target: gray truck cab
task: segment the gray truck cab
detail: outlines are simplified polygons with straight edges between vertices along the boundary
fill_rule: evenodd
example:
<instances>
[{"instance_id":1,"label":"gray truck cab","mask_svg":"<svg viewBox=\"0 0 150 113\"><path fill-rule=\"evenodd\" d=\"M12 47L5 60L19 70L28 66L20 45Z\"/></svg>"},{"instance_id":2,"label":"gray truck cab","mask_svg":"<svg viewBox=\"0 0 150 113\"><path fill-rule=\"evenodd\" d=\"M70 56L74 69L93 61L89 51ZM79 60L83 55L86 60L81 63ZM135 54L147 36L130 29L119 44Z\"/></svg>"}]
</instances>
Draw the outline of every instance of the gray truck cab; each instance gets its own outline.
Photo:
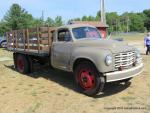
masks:
<instances>
[{"instance_id":1,"label":"gray truck cab","mask_svg":"<svg viewBox=\"0 0 150 113\"><path fill-rule=\"evenodd\" d=\"M98 87L103 86L102 84L106 82L123 81L127 81L142 72L143 66L142 59L140 55L140 53L137 49L133 47L128 45L127 43L114 40L110 39L102 39L100 33L95 27L88 25L83 25L78 24L74 25L69 25L61 27L56 30L54 34L54 39L51 50L52 54L51 53L51 58L52 66L56 68L70 72L74 72L78 86L83 90L81 91L88 95L92 95L97 93L95 89L92 89L92 87L96 86ZM97 76L100 80L98 81L93 79L97 79L90 75L91 73L95 73L99 74ZM94 72L90 71L92 72L85 70L88 66L91 71L93 68ZM94 85L97 84L101 84L100 86L98 85Z\"/></svg>"}]
</instances>

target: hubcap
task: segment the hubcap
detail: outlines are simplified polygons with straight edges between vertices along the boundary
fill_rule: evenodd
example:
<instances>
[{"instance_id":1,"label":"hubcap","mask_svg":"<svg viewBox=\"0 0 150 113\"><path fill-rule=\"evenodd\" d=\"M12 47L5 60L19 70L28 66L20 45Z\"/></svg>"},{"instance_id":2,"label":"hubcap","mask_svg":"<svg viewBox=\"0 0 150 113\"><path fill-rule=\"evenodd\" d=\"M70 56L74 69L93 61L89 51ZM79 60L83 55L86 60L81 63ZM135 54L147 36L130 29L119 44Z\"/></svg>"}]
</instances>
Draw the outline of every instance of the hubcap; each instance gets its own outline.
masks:
<instances>
[{"instance_id":1,"label":"hubcap","mask_svg":"<svg viewBox=\"0 0 150 113\"><path fill-rule=\"evenodd\" d=\"M78 76L79 82L82 88L86 89L84 90L89 90L93 88L94 88L95 84L95 78L91 70L92 69L88 69L84 70L81 70Z\"/></svg>"}]
</instances>

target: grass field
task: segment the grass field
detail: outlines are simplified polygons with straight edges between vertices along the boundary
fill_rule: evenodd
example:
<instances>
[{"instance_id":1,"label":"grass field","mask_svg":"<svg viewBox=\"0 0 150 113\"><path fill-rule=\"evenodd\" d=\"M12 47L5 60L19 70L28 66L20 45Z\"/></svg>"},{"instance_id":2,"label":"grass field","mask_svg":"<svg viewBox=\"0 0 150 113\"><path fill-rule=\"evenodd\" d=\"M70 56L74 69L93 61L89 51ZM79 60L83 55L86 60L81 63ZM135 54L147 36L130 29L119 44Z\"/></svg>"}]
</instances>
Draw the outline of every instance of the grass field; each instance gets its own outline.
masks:
<instances>
[{"instance_id":1,"label":"grass field","mask_svg":"<svg viewBox=\"0 0 150 113\"><path fill-rule=\"evenodd\" d=\"M125 34L120 34L112 35L112 38L122 38L126 41L143 41L143 40L146 35L146 33L129 33L127 34L123 33Z\"/></svg>"},{"instance_id":2,"label":"grass field","mask_svg":"<svg viewBox=\"0 0 150 113\"><path fill-rule=\"evenodd\" d=\"M37 70L33 73L28 75L23 75L17 72L14 68L12 58L12 53L3 49L0 49L0 59L4 59L0 61L0 113L149 113L150 109L150 78L149 74L150 66L149 68L150 60L150 56L142 55L144 63L144 69L143 73L131 80L131 83L125 84L107 84L105 87L104 92L100 95L94 98L85 96L85 95L79 93L75 87L73 78L72 74L48 68L48 67ZM131 40L129 35L125 38L131 42L136 39L134 35ZM145 35L140 35L139 39Z\"/></svg>"}]
</instances>

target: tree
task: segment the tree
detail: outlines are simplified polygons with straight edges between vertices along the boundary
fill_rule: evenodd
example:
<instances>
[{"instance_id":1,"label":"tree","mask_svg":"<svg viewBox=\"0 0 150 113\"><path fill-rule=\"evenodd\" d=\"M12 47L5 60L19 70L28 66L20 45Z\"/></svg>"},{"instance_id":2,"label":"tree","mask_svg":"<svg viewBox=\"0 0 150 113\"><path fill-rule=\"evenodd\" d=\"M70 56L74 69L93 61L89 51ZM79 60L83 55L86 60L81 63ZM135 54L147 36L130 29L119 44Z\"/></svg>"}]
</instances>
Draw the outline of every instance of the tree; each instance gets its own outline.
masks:
<instances>
[{"instance_id":1,"label":"tree","mask_svg":"<svg viewBox=\"0 0 150 113\"><path fill-rule=\"evenodd\" d=\"M2 36L6 33L4 32L11 30L9 29L11 28L7 27L7 23L3 21L1 21L0 24L0 36Z\"/></svg>"},{"instance_id":2,"label":"tree","mask_svg":"<svg viewBox=\"0 0 150 113\"><path fill-rule=\"evenodd\" d=\"M145 15L144 26L148 29L146 30L150 30L150 9L148 10L144 10L143 13Z\"/></svg>"},{"instance_id":3,"label":"tree","mask_svg":"<svg viewBox=\"0 0 150 113\"><path fill-rule=\"evenodd\" d=\"M101 18L100 11L98 11L96 17L95 16L95 21L100 21Z\"/></svg>"},{"instance_id":4,"label":"tree","mask_svg":"<svg viewBox=\"0 0 150 113\"><path fill-rule=\"evenodd\" d=\"M81 21L81 19L80 18L76 18L71 21Z\"/></svg>"},{"instance_id":5,"label":"tree","mask_svg":"<svg viewBox=\"0 0 150 113\"><path fill-rule=\"evenodd\" d=\"M38 27L43 26L43 21L40 17L40 19L34 18L32 21L32 25L31 23L32 27Z\"/></svg>"},{"instance_id":6,"label":"tree","mask_svg":"<svg viewBox=\"0 0 150 113\"><path fill-rule=\"evenodd\" d=\"M48 17L45 23L47 25L51 27L55 26L55 22L52 18Z\"/></svg>"},{"instance_id":7,"label":"tree","mask_svg":"<svg viewBox=\"0 0 150 113\"><path fill-rule=\"evenodd\" d=\"M88 18L87 16L87 21L95 21L95 17L91 16L89 16Z\"/></svg>"},{"instance_id":8,"label":"tree","mask_svg":"<svg viewBox=\"0 0 150 113\"><path fill-rule=\"evenodd\" d=\"M118 31L119 30L118 27L119 20L119 16L116 12L112 12L110 13L106 13L106 17L107 23L110 27L109 30L109 32Z\"/></svg>"},{"instance_id":9,"label":"tree","mask_svg":"<svg viewBox=\"0 0 150 113\"><path fill-rule=\"evenodd\" d=\"M128 13L128 15L130 19L131 23L130 24L130 30L133 31L144 32L145 28L144 27L144 19L141 14L137 13Z\"/></svg>"},{"instance_id":10,"label":"tree","mask_svg":"<svg viewBox=\"0 0 150 113\"><path fill-rule=\"evenodd\" d=\"M63 25L62 18L61 16L57 16L55 19L55 27L58 27Z\"/></svg>"},{"instance_id":11,"label":"tree","mask_svg":"<svg viewBox=\"0 0 150 113\"><path fill-rule=\"evenodd\" d=\"M10 9L6 14L4 17L4 22L8 23L6 24L10 29L15 30L23 28L31 27L32 25L33 18L31 14L28 14L28 12L21 8L22 7L17 4L13 4Z\"/></svg>"},{"instance_id":12,"label":"tree","mask_svg":"<svg viewBox=\"0 0 150 113\"><path fill-rule=\"evenodd\" d=\"M87 21L88 19L87 20L88 17L87 16L83 16L82 19L82 21Z\"/></svg>"},{"instance_id":13,"label":"tree","mask_svg":"<svg viewBox=\"0 0 150 113\"><path fill-rule=\"evenodd\" d=\"M119 18L120 20L120 24L122 32L129 32L130 30L131 21L129 15L129 14L130 13L126 12L122 14L122 16L121 14Z\"/></svg>"}]
</instances>

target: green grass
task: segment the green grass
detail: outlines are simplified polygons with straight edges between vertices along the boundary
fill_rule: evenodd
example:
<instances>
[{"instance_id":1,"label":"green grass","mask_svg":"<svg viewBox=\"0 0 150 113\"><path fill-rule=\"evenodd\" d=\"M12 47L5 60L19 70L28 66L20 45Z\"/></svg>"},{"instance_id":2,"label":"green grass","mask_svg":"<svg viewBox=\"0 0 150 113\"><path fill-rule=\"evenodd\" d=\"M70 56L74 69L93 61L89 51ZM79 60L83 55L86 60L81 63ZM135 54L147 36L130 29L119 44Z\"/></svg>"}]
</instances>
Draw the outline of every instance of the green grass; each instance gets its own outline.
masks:
<instances>
[{"instance_id":1,"label":"green grass","mask_svg":"<svg viewBox=\"0 0 150 113\"><path fill-rule=\"evenodd\" d=\"M31 95L35 97L36 95L37 97L37 92L36 91L32 91L31 94Z\"/></svg>"},{"instance_id":2,"label":"green grass","mask_svg":"<svg viewBox=\"0 0 150 113\"><path fill-rule=\"evenodd\" d=\"M41 103L36 103L36 104L28 108L26 112L24 113L36 113L36 111L41 105Z\"/></svg>"},{"instance_id":3,"label":"green grass","mask_svg":"<svg viewBox=\"0 0 150 113\"><path fill-rule=\"evenodd\" d=\"M127 97L121 97L122 100L126 102L131 102L129 101L135 100L135 97L125 96Z\"/></svg>"},{"instance_id":4,"label":"green grass","mask_svg":"<svg viewBox=\"0 0 150 113\"><path fill-rule=\"evenodd\" d=\"M127 41L143 41L144 38L146 34L144 33L130 33L126 34L120 34L112 35L112 38L122 38Z\"/></svg>"}]
</instances>

